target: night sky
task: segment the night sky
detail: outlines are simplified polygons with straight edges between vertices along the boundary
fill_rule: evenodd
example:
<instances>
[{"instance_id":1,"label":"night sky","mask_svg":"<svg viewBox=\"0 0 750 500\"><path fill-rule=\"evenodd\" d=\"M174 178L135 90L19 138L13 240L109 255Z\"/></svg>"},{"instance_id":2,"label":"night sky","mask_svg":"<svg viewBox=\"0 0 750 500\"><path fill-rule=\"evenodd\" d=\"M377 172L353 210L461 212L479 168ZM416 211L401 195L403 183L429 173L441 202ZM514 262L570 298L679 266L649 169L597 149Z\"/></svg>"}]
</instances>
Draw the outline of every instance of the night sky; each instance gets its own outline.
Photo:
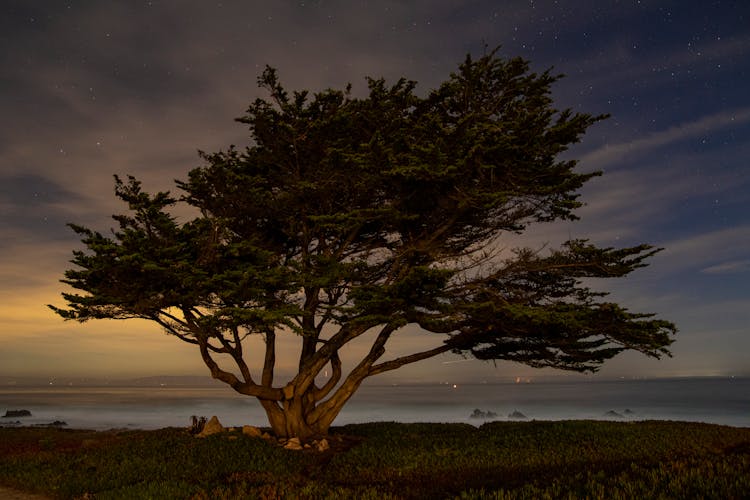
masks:
<instances>
[{"instance_id":1,"label":"night sky","mask_svg":"<svg viewBox=\"0 0 750 500\"><path fill-rule=\"evenodd\" d=\"M266 1L2 1L0 9L0 376L129 376L207 374L196 350L143 321L65 323L44 306L50 302L62 306L60 278L79 242L65 224L73 221L105 232L116 224L109 216L123 209L113 195L113 174L137 176L149 191L174 188L173 182L201 163L196 152L248 145L247 129L234 121L260 93L255 82L266 63L276 67L287 89L343 88L351 81L356 96L364 94L365 76L415 79L422 94L439 85L469 52L480 57L487 47L501 46L500 55L529 58L535 71L551 68L568 76L554 86L555 106L613 117L594 126L568 156L580 159L580 171L603 170L605 175L590 182L583 190L580 222L540 226L515 243L554 246L569 238L589 238L598 245L621 246L647 242L667 249L627 279L601 284L632 311L655 312L680 327L672 358L657 362L637 354L623 354L605 366L597 377L750 375L750 168L750 1L577 0L573 1ZM444 356L393 373L400 380L492 380L552 373L506 363L490 364ZM398 351L418 342L417 332L406 331Z\"/></svg>"}]
</instances>

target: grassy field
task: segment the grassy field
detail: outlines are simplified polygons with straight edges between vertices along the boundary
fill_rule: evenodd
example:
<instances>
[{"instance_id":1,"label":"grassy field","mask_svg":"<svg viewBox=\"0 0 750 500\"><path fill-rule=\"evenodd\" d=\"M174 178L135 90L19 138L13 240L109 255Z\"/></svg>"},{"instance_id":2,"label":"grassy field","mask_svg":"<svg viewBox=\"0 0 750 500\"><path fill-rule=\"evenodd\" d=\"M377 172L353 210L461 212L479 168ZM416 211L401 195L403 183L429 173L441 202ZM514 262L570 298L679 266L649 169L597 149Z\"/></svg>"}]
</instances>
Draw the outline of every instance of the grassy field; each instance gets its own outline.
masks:
<instances>
[{"instance_id":1,"label":"grassy field","mask_svg":"<svg viewBox=\"0 0 750 500\"><path fill-rule=\"evenodd\" d=\"M469 498L492 499L521 498L750 498L750 428L733 428L714 425L655 421L634 423L571 421L563 422L493 422L477 427L461 424L414 424L372 423L335 428L330 440L333 449L325 452L287 450L263 440L232 432L197 440L180 428L153 431L99 432L42 428L0 428L0 484L59 498L129 499L140 498L190 498L201 499L262 498Z\"/></svg>"}]
</instances>

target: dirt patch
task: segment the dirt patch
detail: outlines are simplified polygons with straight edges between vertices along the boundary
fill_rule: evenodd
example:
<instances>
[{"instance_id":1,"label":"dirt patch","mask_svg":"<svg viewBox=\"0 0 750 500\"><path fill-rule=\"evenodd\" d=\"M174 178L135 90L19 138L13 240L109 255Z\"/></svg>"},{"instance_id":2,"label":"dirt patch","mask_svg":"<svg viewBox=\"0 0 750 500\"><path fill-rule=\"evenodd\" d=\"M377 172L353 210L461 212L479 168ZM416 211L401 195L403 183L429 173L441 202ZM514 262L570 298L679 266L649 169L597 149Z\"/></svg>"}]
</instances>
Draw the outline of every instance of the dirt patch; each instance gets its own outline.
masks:
<instances>
[{"instance_id":1,"label":"dirt patch","mask_svg":"<svg viewBox=\"0 0 750 500\"><path fill-rule=\"evenodd\" d=\"M117 439L117 431L99 431L30 427L23 427L19 428L4 428L0 434L0 456L9 457L51 451L59 452L74 451L82 447L106 446Z\"/></svg>"},{"instance_id":2,"label":"dirt patch","mask_svg":"<svg viewBox=\"0 0 750 500\"><path fill-rule=\"evenodd\" d=\"M0 485L0 497L4 500L50 500L51 497L25 492L1 486Z\"/></svg>"}]
</instances>

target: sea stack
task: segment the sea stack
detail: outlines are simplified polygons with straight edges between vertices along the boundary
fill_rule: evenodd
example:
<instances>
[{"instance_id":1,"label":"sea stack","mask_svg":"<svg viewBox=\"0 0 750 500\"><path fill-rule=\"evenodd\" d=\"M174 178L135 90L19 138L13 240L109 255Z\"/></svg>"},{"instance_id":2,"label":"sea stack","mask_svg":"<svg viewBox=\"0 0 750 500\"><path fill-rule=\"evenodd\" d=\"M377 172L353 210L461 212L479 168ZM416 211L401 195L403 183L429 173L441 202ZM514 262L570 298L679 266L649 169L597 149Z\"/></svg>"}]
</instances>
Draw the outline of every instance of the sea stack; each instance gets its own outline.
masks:
<instances>
[{"instance_id":1,"label":"sea stack","mask_svg":"<svg viewBox=\"0 0 750 500\"><path fill-rule=\"evenodd\" d=\"M31 412L28 410L23 409L25 410L7 410L5 414L2 418L10 418L27 417L32 416Z\"/></svg>"}]
</instances>

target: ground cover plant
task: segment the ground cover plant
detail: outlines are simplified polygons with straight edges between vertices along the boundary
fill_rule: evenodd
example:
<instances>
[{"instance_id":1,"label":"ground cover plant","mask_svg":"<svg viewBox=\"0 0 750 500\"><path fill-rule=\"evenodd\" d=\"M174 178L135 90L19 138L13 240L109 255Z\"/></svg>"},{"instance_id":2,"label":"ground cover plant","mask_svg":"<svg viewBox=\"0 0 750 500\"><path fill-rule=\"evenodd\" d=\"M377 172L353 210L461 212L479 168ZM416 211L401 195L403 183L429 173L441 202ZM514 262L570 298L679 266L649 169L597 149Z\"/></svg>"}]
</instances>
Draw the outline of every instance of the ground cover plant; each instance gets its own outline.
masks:
<instances>
[{"instance_id":1,"label":"ground cover plant","mask_svg":"<svg viewBox=\"0 0 750 500\"><path fill-rule=\"evenodd\" d=\"M467 424L414 424L380 423L350 425L331 429L331 451L288 451L268 441L230 432L198 440L180 428L151 431L97 432L42 428L0 428L0 484L62 498L226 498L495 498L746 498L750 495L750 429L705 424L654 421L633 423L581 421L558 422L490 422L477 428Z\"/></svg>"}]
</instances>

